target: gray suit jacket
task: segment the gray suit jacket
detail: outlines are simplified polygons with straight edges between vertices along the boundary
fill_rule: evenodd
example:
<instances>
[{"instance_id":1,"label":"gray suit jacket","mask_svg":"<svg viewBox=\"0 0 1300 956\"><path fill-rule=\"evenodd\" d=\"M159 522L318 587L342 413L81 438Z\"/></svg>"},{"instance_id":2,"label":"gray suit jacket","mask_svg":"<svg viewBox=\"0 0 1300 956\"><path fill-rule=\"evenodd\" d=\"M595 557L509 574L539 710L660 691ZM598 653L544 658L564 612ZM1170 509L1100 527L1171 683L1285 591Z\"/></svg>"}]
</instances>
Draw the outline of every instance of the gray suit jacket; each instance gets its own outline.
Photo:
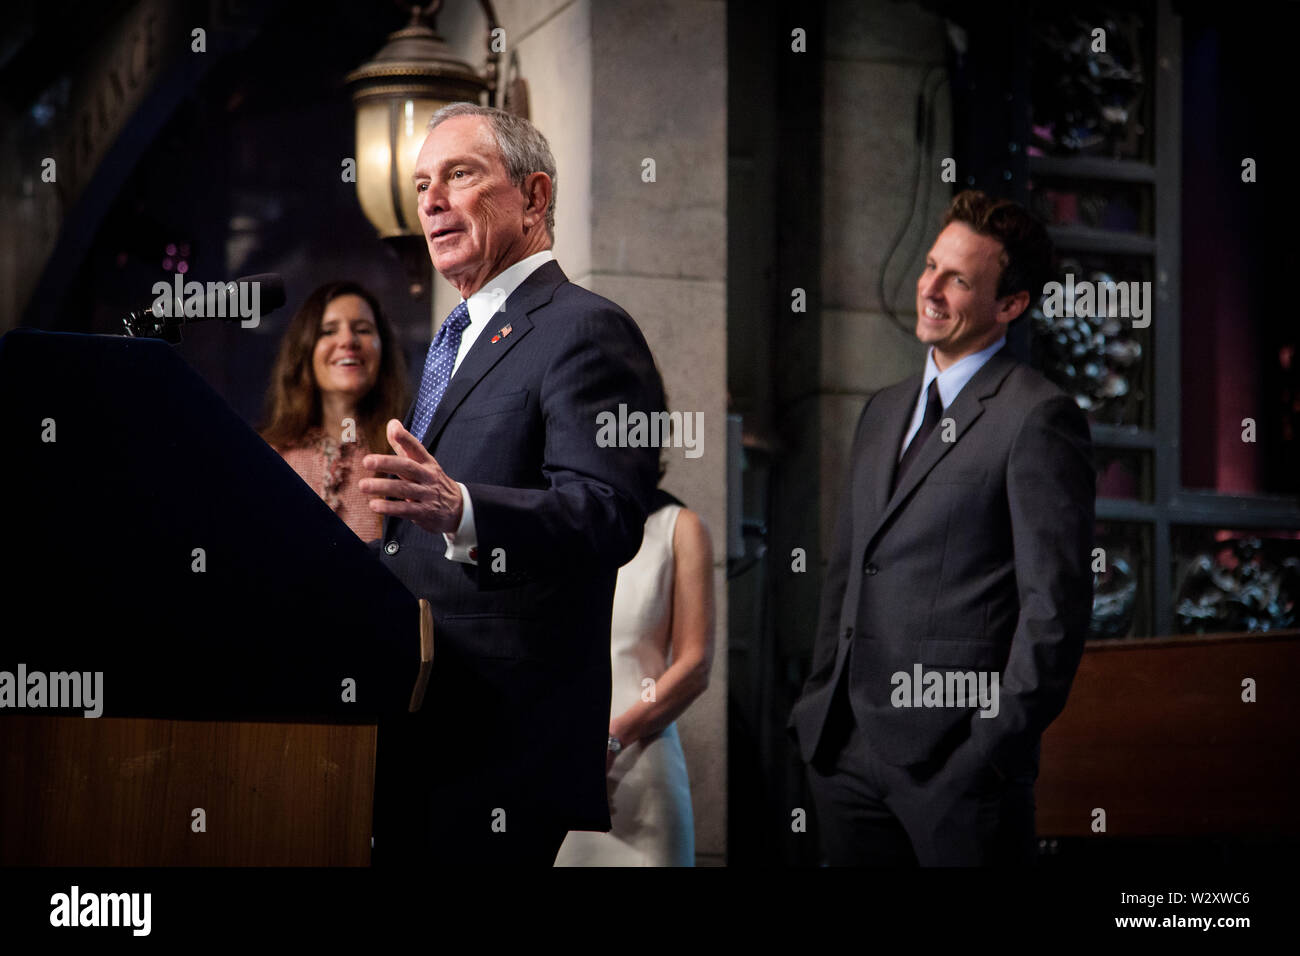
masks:
<instances>
[{"instance_id":1,"label":"gray suit jacket","mask_svg":"<svg viewBox=\"0 0 1300 956\"><path fill-rule=\"evenodd\" d=\"M849 696L855 718L873 746L888 762L902 766L942 758L967 739L1005 776L1035 768L1039 735L1062 709L1080 659L1091 612L1095 479L1087 419L1070 397L1002 349L979 370L943 414L954 421L946 443L943 422L930 436L894 494L889 493L898 452L920 391L920 374L873 394L859 420L824 586L811 673L789 719L805 761L812 760L823 733L833 691L849 659ZM923 671L982 670L999 673L999 713L992 719L979 716L976 707L895 707L891 702L896 671L911 674L918 663Z\"/></svg>"}]
</instances>

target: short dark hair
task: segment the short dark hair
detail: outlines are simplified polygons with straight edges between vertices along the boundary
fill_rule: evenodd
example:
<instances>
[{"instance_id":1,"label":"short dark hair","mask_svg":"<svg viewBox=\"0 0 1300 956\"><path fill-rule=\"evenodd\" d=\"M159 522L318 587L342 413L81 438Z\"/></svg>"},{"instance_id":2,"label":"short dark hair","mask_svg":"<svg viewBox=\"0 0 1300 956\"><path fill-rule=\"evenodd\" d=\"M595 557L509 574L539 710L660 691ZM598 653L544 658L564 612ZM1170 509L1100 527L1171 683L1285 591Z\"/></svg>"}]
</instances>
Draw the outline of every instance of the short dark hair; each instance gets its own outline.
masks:
<instances>
[{"instance_id":1,"label":"short dark hair","mask_svg":"<svg viewBox=\"0 0 1300 956\"><path fill-rule=\"evenodd\" d=\"M1000 261L1002 268L996 293L998 299L1025 290L1030 294L1030 308L1043 293L1044 285L1051 279L1053 247L1044 225L1019 204L1011 200L994 198L979 190L964 190L954 197L945 215L941 229L953 222L961 222L977 233L996 239L1004 245Z\"/></svg>"}]
</instances>

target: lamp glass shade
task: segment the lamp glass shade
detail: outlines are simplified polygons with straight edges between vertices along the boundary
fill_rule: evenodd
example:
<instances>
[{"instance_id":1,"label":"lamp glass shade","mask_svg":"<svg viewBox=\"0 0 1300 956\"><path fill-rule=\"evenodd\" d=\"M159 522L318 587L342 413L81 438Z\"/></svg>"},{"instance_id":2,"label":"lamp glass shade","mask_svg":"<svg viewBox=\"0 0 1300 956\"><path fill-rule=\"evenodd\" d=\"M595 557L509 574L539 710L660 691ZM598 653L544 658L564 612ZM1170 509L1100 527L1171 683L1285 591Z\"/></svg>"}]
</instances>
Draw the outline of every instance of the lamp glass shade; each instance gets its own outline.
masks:
<instances>
[{"instance_id":1,"label":"lamp glass shade","mask_svg":"<svg viewBox=\"0 0 1300 956\"><path fill-rule=\"evenodd\" d=\"M419 151L427 134L427 124L433 113L448 101L438 99L401 97L369 97L356 104L357 190L361 207L381 238L405 235L421 235L416 208L416 197L412 177Z\"/></svg>"}]
</instances>

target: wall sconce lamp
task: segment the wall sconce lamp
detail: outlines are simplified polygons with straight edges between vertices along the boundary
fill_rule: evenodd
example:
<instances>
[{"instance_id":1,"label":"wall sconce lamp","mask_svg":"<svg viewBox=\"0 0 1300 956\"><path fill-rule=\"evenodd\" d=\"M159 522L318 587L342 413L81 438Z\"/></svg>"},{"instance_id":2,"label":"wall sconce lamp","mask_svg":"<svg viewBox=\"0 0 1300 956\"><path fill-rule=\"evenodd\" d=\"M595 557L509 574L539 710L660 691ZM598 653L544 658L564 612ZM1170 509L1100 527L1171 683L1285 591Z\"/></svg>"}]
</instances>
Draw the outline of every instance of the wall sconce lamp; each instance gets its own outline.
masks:
<instances>
[{"instance_id":1,"label":"wall sconce lamp","mask_svg":"<svg viewBox=\"0 0 1300 956\"><path fill-rule=\"evenodd\" d=\"M372 59L347 75L345 82L351 90L356 119L355 133L357 192L362 209L380 237L401 259L411 283L411 296L418 297L429 289L430 261L418 218L411 178L430 115L443 106L455 101L481 102L485 93L488 105L496 105L500 51L498 24L490 0L479 0L488 23L486 67L482 73L456 57L436 30L436 18L443 0L433 0L423 7L411 6L411 22L389 36L386 44Z\"/></svg>"}]
</instances>

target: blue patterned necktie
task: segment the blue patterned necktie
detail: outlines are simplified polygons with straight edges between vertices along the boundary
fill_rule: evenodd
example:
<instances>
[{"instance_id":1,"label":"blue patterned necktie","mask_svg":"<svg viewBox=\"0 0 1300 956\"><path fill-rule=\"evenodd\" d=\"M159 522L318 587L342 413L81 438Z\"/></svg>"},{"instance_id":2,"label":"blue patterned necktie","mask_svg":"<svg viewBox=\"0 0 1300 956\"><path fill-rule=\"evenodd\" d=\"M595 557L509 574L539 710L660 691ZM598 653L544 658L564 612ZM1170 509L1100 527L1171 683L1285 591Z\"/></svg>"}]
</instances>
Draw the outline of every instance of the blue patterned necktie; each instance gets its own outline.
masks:
<instances>
[{"instance_id":1,"label":"blue patterned necktie","mask_svg":"<svg viewBox=\"0 0 1300 956\"><path fill-rule=\"evenodd\" d=\"M471 322L466 302L462 301L447 317L429 348L418 393L416 406L412 422L411 433L423 442L425 433L448 386L453 371L463 332Z\"/></svg>"}]
</instances>

